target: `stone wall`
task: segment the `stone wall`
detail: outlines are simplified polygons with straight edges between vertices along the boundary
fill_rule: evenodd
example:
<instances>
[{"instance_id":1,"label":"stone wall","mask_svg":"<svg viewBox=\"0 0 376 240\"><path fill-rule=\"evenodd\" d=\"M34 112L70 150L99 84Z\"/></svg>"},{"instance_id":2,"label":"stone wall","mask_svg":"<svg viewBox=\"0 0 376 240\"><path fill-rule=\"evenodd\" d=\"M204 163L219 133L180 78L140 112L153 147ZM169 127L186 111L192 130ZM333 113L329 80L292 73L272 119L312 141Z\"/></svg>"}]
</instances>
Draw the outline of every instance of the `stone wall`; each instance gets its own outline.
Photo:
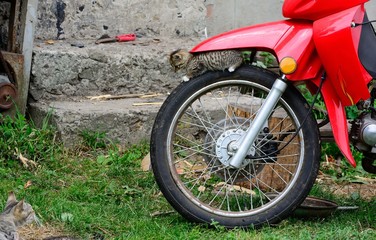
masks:
<instances>
[{"instance_id":1,"label":"stone wall","mask_svg":"<svg viewBox=\"0 0 376 240\"><path fill-rule=\"evenodd\" d=\"M283 19L281 11L283 0L269 0L265 1L255 0L134 0L39 0L37 32L36 37L40 39L56 39L56 37L72 39L95 39L104 34L112 36L125 33L135 32L140 36L153 36L182 37L187 36L204 37L206 32L209 36L236 28L259 23ZM370 18L376 19L376 1L371 1L366 4Z\"/></svg>"},{"instance_id":2,"label":"stone wall","mask_svg":"<svg viewBox=\"0 0 376 240\"><path fill-rule=\"evenodd\" d=\"M269 0L265 1L253 0L207 0L208 15L206 19L206 24L208 35L214 35L226 31L237 28L255 24L283 19L281 11L283 0Z\"/></svg>"},{"instance_id":3,"label":"stone wall","mask_svg":"<svg viewBox=\"0 0 376 240\"><path fill-rule=\"evenodd\" d=\"M55 39L59 34L59 38L89 39L95 39L104 34L108 34L112 36L125 33L136 32L140 35L144 35L153 36L157 35L172 36L188 36L197 35L204 27L206 12L204 0L97 0L39 0L37 32L37 38L44 39Z\"/></svg>"},{"instance_id":4,"label":"stone wall","mask_svg":"<svg viewBox=\"0 0 376 240\"><path fill-rule=\"evenodd\" d=\"M284 0L269 0L265 1L255 0L208 0L206 3L208 10L208 16L206 19L206 25L208 34L213 35L236 28L265 22L276 21L284 18L282 15L282 7ZM367 11L370 19L376 19L376 1L369 1L366 5Z\"/></svg>"}]
</instances>

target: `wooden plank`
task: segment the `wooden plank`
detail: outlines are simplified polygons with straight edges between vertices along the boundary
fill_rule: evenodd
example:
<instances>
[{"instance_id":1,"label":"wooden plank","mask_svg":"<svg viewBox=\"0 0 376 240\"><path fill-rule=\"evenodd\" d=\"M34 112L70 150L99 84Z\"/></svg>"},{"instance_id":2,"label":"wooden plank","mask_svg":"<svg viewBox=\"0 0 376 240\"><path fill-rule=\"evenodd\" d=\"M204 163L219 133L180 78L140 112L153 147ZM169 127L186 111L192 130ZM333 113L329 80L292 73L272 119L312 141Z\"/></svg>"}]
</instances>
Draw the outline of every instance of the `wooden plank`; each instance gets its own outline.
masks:
<instances>
[{"instance_id":1,"label":"wooden plank","mask_svg":"<svg viewBox=\"0 0 376 240\"><path fill-rule=\"evenodd\" d=\"M252 179L252 183L248 181L239 183L239 185L248 189L254 189L256 186L265 192L282 191L286 186L286 182L288 183L296 166L299 156L294 155L299 152L298 145L296 145L299 141L297 136L289 145L283 149L277 157L277 161L274 163L272 162L258 166L263 167L259 172L253 174L258 176ZM283 114L276 113L275 116L270 118L268 124L269 129L272 131L271 134L274 132L286 131L294 129L289 118L285 119ZM232 117L234 116L247 118L251 118L260 106L251 107L239 106L233 106L229 105L227 108L228 114ZM288 136L282 141L287 142L292 136ZM280 137L276 133L274 137ZM279 147L284 146L281 143ZM292 157L285 157L290 155ZM278 156L285 156L279 158Z\"/></svg>"}]
</instances>

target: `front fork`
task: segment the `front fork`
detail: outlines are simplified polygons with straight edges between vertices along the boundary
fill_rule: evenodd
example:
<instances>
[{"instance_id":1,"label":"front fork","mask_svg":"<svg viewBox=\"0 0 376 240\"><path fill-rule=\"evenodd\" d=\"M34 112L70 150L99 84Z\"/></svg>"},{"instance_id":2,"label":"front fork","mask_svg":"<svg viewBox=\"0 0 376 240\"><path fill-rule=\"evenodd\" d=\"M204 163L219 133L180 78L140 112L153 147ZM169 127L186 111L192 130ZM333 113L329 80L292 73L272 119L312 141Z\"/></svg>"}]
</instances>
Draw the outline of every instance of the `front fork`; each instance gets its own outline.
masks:
<instances>
[{"instance_id":1,"label":"front fork","mask_svg":"<svg viewBox=\"0 0 376 240\"><path fill-rule=\"evenodd\" d=\"M272 87L267 97L255 117L250 126L243 137L238 140L235 145L237 150L232 158L229 163L232 167L236 168L240 168L244 160L248 154L250 148L251 148L260 132L265 125L266 120L267 121L276 105L280 99L287 87L287 83L283 75L281 79L277 78Z\"/></svg>"}]
</instances>

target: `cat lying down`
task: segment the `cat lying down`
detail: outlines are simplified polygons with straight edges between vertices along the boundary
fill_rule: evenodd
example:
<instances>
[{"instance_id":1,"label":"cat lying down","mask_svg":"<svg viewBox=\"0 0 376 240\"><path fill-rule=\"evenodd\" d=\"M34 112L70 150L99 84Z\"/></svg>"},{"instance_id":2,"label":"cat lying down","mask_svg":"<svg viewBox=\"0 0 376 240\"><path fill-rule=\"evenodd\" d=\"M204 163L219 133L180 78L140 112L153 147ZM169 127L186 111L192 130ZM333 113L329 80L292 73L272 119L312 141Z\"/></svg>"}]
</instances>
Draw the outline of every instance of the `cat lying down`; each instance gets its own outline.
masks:
<instances>
[{"instance_id":1,"label":"cat lying down","mask_svg":"<svg viewBox=\"0 0 376 240\"><path fill-rule=\"evenodd\" d=\"M184 81L189 81L191 78L199 76L208 71L223 71L227 69L230 73L234 71L243 63L243 59L240 51L234 50L226 50L220 51L206 52L194 55L185 50L180 49L171 53L169 57L169 61L175 72L185 68L186 74L183 78Z\"/></svg>"},{"instance_id":2,"label":"cat lying down","mask_svg":"<svg viewBox=\"0 0 376 240\"><path fill-rule=\"evenodd\" d=\"M4 210L0 215L0 240L20 240L19 236L17 232L17 228L30 223L36 221L36 217L31 205L27 203L23 200L17 201L15 196L13 192L10 192Z\"/></svg>"}]
</instances>

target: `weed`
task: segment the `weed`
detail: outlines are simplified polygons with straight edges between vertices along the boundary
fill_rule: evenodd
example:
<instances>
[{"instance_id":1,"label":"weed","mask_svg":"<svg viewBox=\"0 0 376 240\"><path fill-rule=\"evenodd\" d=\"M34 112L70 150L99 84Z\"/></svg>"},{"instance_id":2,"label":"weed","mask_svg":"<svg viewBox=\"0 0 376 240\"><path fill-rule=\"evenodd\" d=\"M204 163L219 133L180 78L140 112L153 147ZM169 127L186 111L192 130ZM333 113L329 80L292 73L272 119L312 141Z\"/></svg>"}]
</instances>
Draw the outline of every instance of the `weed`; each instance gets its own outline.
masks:
<instances>
[{"instance_id":1,"label":"weed","mask_svg":"<svg viewBox=\"0 0 376 240\"><path fill-rule=\"evenodd\" d=\"M260 57L264 58L263 59L263 64L267 67L272 67L273 65L276 61L276 57L272 54L268 52L260 52Z\"/></svg>"},{"instance_id":2,"label":"weed","mask_svg":"<svg viewBox=\"0 0 376 240\"><path fill-rule=\"evenodd\" d=\"M361 162L363 158L363 154L357 150L352 146L351 147L352 154L358 166L355 168L348 163L344 158L341 153L338 147L335 143L322 143L322 165L321 170L326 174L330 176L334 179L340 181L351 181L355 180L358 176L363 176L368 177L370 174L364 171L361 165Z\"/></svg>"},{"instance_id":3,"label":"weed","mask_svg":"<svg viewBox=\"0 0 376 240\"><path fill-rule=\"evenodd\" d=\"M276 59L274 55L268 52L258 52L258 60L254 61L254 59L251 59L252 53L251 51L243 51L242 54L243 59L246 64L251 64L258 67L265 68L265 69L269 67L275 67L274 64L276 61Z\"/></svg>"},{"instance_id":4,"label":"weed","mask_svg":"<svg viewBox=\"0 0 376 240\"><path fill-rule=\"evenodd\" d=\"M94 131L88 130L83 130L80 134L80 135L83 139L83 145L93 150L100 149L105 149L110 141L107 137L105 132Z\"/></svg>"},{"instance_id":5,"label":"weed","mask_svg":"<svg viewBox=\"0 0 376 240\"><path fill-rule=\"evenodd\" d=\"M14 118L7 116L0 115L0 150L1 148L0 162L11 164L7 161L19 158L21 153L23 156L36 162L43 160L49 159L54 157L54 153L59 150L59 146L55 141L55 129L46 123L49 121L50 115L47 115L41 128L37 128L31 120L28 121L22 114L18 113Z\"/></svg>"}]
</instances>

